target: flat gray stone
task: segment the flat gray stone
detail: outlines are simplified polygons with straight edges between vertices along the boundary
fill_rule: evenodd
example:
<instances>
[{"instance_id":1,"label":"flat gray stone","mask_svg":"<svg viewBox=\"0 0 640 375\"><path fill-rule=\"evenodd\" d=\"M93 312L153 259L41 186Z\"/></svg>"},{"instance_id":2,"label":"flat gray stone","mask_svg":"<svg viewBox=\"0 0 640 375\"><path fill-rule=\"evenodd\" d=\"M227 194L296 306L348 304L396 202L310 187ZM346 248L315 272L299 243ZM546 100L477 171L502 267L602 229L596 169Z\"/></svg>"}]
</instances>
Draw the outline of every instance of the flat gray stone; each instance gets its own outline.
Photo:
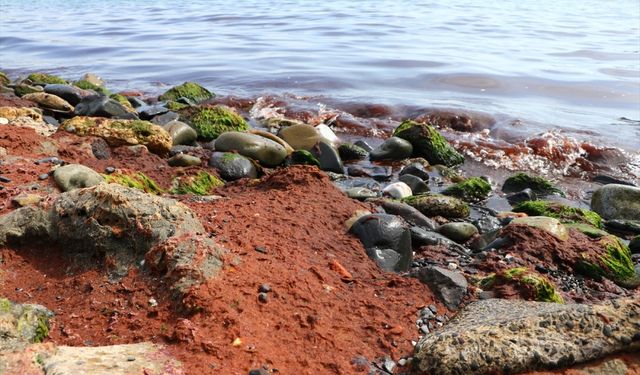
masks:
<instances>
[{"instance_id":1,"label":"flat gray stone","mask_svg":"<svg viewBox=\"0 0 640 375\"><path fill-rule=\"evenodd\" d=\"M84 188L94 186L104 181L104 179L101 175L90 168L79 164L69 164L56 169L53 174L54 180L60 188L64 192L80 188Z\"/></svg>"}]
</instances>

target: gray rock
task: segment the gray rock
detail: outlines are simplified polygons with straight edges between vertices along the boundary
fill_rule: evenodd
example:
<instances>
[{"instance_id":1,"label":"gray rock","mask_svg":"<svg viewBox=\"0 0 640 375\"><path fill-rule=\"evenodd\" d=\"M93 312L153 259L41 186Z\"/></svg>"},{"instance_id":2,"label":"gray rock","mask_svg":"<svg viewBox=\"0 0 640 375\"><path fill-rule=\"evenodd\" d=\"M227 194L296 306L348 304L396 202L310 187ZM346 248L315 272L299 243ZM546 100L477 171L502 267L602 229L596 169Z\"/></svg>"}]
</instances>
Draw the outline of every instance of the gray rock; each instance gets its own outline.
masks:
<instances>
[{"instance_id":1,"label":"gray rock","mask_svg":"<svg viewBox=\"0 0 640 375\"><path fill-rule=\"evenodd\" d=\"M533 190L529 188L524 189L518 192L507 194L506 198L509 203L514 206L519 203L525 201L529 201L536 200L537 196Z\"/></svg>"},{"instance_id":2,"label":"gray rock","mask_svg":"<svg viewBox=\"0 0 640 375\"><path fill-rule=\"evenodd\" d=\"M591 201L591 208L601 216L606 219L615 219L640 220L640 188L626 185L614 184L610 184L602 187L594 192Z\"/></svg>"},{"instance_id":3,"label":"gray rock","mask_svg":"<svg viewBox=\"0 0 640 375\"><path fill-rule=\"evenodd\" d=\"M405 203L388 200L383 200L385 201L379 202L386 213L400 216L405 220L412 225L420 227L430 231L435 230L438 225L433 219L427 217L413 207Z\"/></svg>"},{"instance_id":4,"label":"gray rock","mask_svg":"<svg viewBox=\"0 0 640 375\"><path fill-rule=\"evenodd\" d=\"M94 95L92 96L87 96L82 98L81 102L76 105L74 115L81 116L104 117L130 118L135 116L127 111L125 107L115 100L105 96Z\"/></svg>"},{"instance_id":5,"label":"gray rock","mask_svg":"<svg viewBox=\"0 0 640 375\"><path fill-rule=\"evenodd\" d=\"M182 153L180 153L168 159L168 165L174 167L180 167L197 166L201 165L201 161L199 157L194 156Z\"/></svg>"},{"instance_id":6,"label":"gray rock","mask_svg":"<svg viewBox=\"0 0 640 375\"><path fill-rule=\"evenodd\" d=\"M418 246L444 246L453 251L459 254L464 255L468 255L469 251L464 247L460 245L446 237L436 232L426 230L420 227L415 226L410 228L412 240L412 244L413 243Z\"/></svg>"},{"instance_id":7,"label":"gray rock","mask_svg":"<svg viewBox=\"0 0 640 375\"><path fill-rule=\"evenodd\" d=\"M77 86L62 84L49 84L44 87L44 92L55 95L65 100L70 104L74 106L81 102L83 98L88 96L95 95L93 92L76 87Z\"/></svg>"},{"instance_id":8,"label":"gray rock","mask_svg":"<svg viewBox=\"0 0 640 375\"><path fill-rule=\"evenodd\" d=\"M428 172L424 165L418 162L414 162L409 164L402 168L402 169L399 173L400 177L407 174L416 176L424 181L428 181L430 177Z\"/></svg>"},{"instance_id":9,"label":"gray rock","mask_svg":"<svg viewBox=\"0 0 640 375\"><path fill-rule=\"evenodd\" d=\"M501 223L499 219L494 216L484 214L473 221L473 224L479 229L479 233L483 234L489 232L494 231L501 228Z\"/></svg>"},{"instance_id":10,"label":"gray rock","mask_svg":"<svg viewBox=\"0 0 640 375\"><path fill-rule=\"evenodd\" d=\"M0 297L0 352L7 350L11 351L22 348L30 343L41 342L48 336L49 330L49 320L54 314L43 306L31 304L19 304Z\"/></svg>"},{"instance_id":11,"label":"gray rock","mask_svg":"<svg viewBox=\"0 0 640 375\"><path fill-rule=\"evenodd\" d=\"M489 299L472 303L466 307L440 330L427 335L415 347L414 364L415 374L436 374L440 375L514 373L563 367L595 360L623 350L634 351L640 349L640 341L630 342L623 337L640 334L640 303L632 300L620 300L600 305L564 304L510 300ZM603 332L604 321L611 325L615 334L606 337Z\"/></svg>"},{"instance_id":12,"label":"gray rock","mask_svg":"<svg viewBox=\"0 0 640 375\"><path fill-rule=\"evenodd\" d=\"M364 200L371 198L375 198L379 196L378 195L377 193L369 189L362 187L354 187L346 190L345 192L348 197L353 199Z\"/></svg>"},{"instance_id":13,"label":"gray rock","mask_svg":"<svg viewBox=\"0 0 640 375\"><path fill-rule=\"evenodd\" d=\"M90 187L101 183L105 180L101 175L90 168L79 164L70 164L58 168L54 171L53 176L55 181L62 191L69 191L74 189Z\"/></svg>"},{"instance_id":14,"label":"gray rock","mask_svg":"<svg viewBox=\"0 0 640 375\"><path fill-rule=\"evenodd\" d=\"M151 119L150 121L155 124L162 126L169 124L170 122L177 121L179 120L180 116L178 113L172 112L170 111L156 116Z\"/></svg>"},{"instance_id":15,"label":"gray rock","mask_svg":"<svg viewBox=\"0 0 640 375\"><path fill-rule=\"evenodd\" d=\"M372 166L370 167L358 165L351 165L347 168L347 172L350 176L363 177L369 177L374 179L377 181L382 181L389 180L392 176L392 168L388 166Z\"/></svg>"},{"instance_id":16,"label":"gray rock","mask_svg":"<svg viewBox=\"0 0 640 375\"><path fill-rule=\"evenodd\" d=\"M320 165L320 169L324 171L328 171L341 174L344 173L344 167L337 150L328 143L324 141L320 141L311 151L314 157L319 161Z\"/></svg>"},{"instance_id":17,"label":"gray rock","mask_svg":"<svg viewBox=\"0 0 640 375\"><path fill-rule=\"evenodd\" d=\"M442 234L448 238L458 243L463 243L470 239L473 235L478 234L478 229L472 224L464 222L451 222L443 225L438 228L438 232Z\"/></svg>"},{"instance_id":18,"label":"gray rock","mask_svg":"<svg viewBox=\"0 0 640 375\"><path fill-rule=\"evenodd\" d=\"M237 132L227 132L220 135L215 141L215 147L216 151L221 151L225 152L232 151L236 151L240 154L253 159L257 160L262 164L268 167L274 167L281 164L285 159L287 155L286 149L278 143L272 140L253 134Z\"/></svg>"},{"instance_id":19,"label":"gray rock","mask_svg":"<svg viewBox=\"0 0 640 375\"><path fill-rule=\"evenodd\" d=\"M163 129L167 131L171 136L173 145L190 145L194 143L197 139L197 133L195 129L184 123L179 121L172 121L164 125L162 125Z\"/></svg>"},{"instance_id":20,"label":"gray rock","mask_svg":"<svg viewBox=\"0 0 640 375\"><path fill-rule=\"evenodd\" d=\"M367 142L362 140L358 140L353 144L359 147L360 147L368 152L372 151L373 149Z\"/></svg>"},{"instance_id":21,"label":"gray rock","mask_svg":"<svg viewBox=\"0 0 640 375\"><path fill-rule=\"evenodd\" d=\"M140 119L145 120L150 120L155 117L169 112L169 109L161 105L153 105L149 106L146 106L135 109Z\"/></svg>"},{"instance_id":22,"label":"gray rock","mask_svg":"<svg viewBox=\"0 0 640 375\"><path fill-rule=\"evenodd\" d=\"M429 186L420 178L414 175L410 174L399 175L399 181L406 183L410 187L412 191L413 195L416 195L424 193L431 191L430 190Z\"/></svg>"},{"instance_id":23,"label":"gray rock","mask_svg":"<svg viewBox=\"0 0 640 375\"><path fill-rule=\"evenodd\" d=\"M354 234L359 238L366 250L368 256L372 259L383 269L387 271L397 272L406 271L410 266L412 259L411 235L405 222L399 216L384 214L371 214L360 217L351 227L349 232Z\"/></svg>"},{"instance_id":24,"label":"gray rock","mask_svg":"<svg viewBox=\"0 0 640 375\"><path fill-rule=\"evenodd\" d=\"M380 160L402 160L411 156L413 151L413 147L410 142L398 137L391 137L386 140L378 147L370 152L369 156L371 161Z\"/></svg>"},{"instance_id":25,"label":"gray rock","mask_svg":"<svg viewBox=\"0 0 640 375\"><path fill-rule=\"evenodd\" d=\"M339 154L342 160L360 160L366 158L368 151L361 147L354 144L344 143L339 146L338 149Z\"/></svg>"},{"instance_id":26,"label":"gray rock","mask_svg":"<svg viewBox=\"0 0 640 375\"><path fill-rule=\"evenodd\" d=\"M640 220L628 220L610 219L605 222L605 228L609 231L628 233L638 235L640 235Z\"/></svg>"},{"instance_id":27,"label":"gray rock","mask_svg":"<svg viewBox=\"0 0 640 375\"><path fill-rule=\"evenodd\" d=\"M462 273L434 266L430 266L420 269L417 273L416 277L430 288L443 302L449 309L457 310L467 292L468 283Z\"/></svg>"},{"instance_id":28,"label":"gray rock","mask_svg":"<svg viewBox=\"0 0 640 375\"><path fill-rule=\"evenodd\" d=\"M241 155L233 153L228 153L214 152L209 159L209 165L217 169L224 180L228 181L232 181L244 178L249 178L253 179L257 178L257 170L253 162L249 159Z\"/></svg>"}]
</instances>

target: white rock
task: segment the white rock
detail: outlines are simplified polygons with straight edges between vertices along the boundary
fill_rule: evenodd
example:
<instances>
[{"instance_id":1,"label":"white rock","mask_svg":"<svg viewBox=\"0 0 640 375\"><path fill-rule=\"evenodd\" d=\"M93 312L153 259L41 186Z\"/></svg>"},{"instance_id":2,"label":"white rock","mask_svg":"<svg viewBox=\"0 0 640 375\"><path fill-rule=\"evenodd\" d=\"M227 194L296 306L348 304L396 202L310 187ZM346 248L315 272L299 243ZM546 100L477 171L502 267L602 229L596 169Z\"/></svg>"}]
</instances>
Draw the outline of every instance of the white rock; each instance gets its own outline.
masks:
<instances>
[{"instance_id":1,"label":"white rock","mask_svg":"<svg viewBox=\"0 0 640 375\"><path fill-rule=\"evenodd\" d=\"M325 139L329 141L331 145L335 146L339 143L339 139L330 127L324 124L321 124L315 127L315 128L318 133Z\"/></svg>"},{"instance_id":2,"label":"white rock","mask_svg":"<svg viewBox=\"0 0 640 375\"><path fill-rule=\"evenodd\" d=\"M9 120L7 118L1 117L0 118L0 125L5 125L9 123Z\"/></svg>"},{"instance_id":3,"label":"white rock","mask_svg":"<svg viewBox=\"0 0 640 375\"><path fill-rule=\"evenodd\" d=\"M408 197L412 195L412 191L410 187L406 183L402 182L396 182L386 186L383 190L383 194L388 195L394 198L398 199Z\"/></svg>"}]
</instances>

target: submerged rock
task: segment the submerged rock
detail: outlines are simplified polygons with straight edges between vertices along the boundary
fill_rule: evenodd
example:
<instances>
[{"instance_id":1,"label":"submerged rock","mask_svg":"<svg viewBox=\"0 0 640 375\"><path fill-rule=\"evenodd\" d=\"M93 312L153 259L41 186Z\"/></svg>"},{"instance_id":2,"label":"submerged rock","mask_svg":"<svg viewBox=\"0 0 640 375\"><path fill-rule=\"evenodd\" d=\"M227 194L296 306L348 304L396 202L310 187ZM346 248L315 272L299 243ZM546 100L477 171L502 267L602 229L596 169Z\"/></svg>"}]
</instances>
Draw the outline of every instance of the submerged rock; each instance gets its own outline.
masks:
<instances>
[{"instance_id":1,"label":"submerged rock","mask_svg":"<svg viewBox=\"0 0 640 375\"><path fill-rule=\"evenodd\" d=\"M359 238L366 250L368 256L372 259L384 270L394 272L399 272L408 270L412 260L411 236L409 229L404 221L399 216L384 214L371 214L360 217L350 228L349 232L354 234Z\"/></svg>"},{"instance_id":2,"label":"submerged rock","mask_svg":"<svg viewBox=\"0 0 640 375\"><path fill-rule=\"evenodd\" d=\"M393 136L405 139L411 143L413 147L413 155L425 158L430 164L442 164L449 167L460 164L464 162L464 157L454 149L442 135L433 127L429 125L407 120L398 126L393 132Z\"/></svg>"},{"instance_id":3,"label":"submerged rock","mask_svg":"<svg viewBox=\"0 0 640 375\"><path fill-rule=\"evenodd\" d=\"M600 305L564 304L491 299L472 303L466 307L440 330L426 335L416 346L414 356L415 374L426 374L450 375L471 373L476 374L513 373L562 367L594 360L624 350L638 350L640 342L631 338L637 333L640 322L640 303L630 300L619 300Z\"/></svg>"},{"instance_id":4,"label":"submerged rock","mask_svg":"<svg viewBox=\"0 0 640 375\"><path fill-rule=\"evenodd\" d=\"M591 205L592 209L606 219L640 220L640 188L626 185L616 184L610 184L602 187L595 191L591 200Z\"/></svg>"}]
</instances>

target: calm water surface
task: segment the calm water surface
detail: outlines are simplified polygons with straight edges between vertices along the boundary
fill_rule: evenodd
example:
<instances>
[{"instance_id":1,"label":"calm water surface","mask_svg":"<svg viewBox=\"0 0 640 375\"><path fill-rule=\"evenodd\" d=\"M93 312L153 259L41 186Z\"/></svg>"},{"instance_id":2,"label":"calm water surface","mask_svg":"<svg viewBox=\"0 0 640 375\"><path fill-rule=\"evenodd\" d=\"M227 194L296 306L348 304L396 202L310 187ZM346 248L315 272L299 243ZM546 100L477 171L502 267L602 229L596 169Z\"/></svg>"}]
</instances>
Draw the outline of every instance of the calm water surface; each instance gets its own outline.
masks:
<instances>
[{"instance_id":1,"label":"calm water surface","mask_svg":"<svg viewBox=\"0 0 640 375\"><path fill-rule=\"evenodd\" d=\"M165 1L32 0L28 1L3 1L0 19L0 67L14 76L39 69L76 79L85 72L99 73L114 88L132 88L161 92L165 86L188 80L197 80L218 93L245 96L289 93L337 100L469 109L523 121L532 134L550 129L601 144L617 145L631 151L640 149L640 0L597 1L545 0L521 2L417 1L386 0L368 1L329 0L321 2L295 1Z\"/></svg>"}]
</instances>

